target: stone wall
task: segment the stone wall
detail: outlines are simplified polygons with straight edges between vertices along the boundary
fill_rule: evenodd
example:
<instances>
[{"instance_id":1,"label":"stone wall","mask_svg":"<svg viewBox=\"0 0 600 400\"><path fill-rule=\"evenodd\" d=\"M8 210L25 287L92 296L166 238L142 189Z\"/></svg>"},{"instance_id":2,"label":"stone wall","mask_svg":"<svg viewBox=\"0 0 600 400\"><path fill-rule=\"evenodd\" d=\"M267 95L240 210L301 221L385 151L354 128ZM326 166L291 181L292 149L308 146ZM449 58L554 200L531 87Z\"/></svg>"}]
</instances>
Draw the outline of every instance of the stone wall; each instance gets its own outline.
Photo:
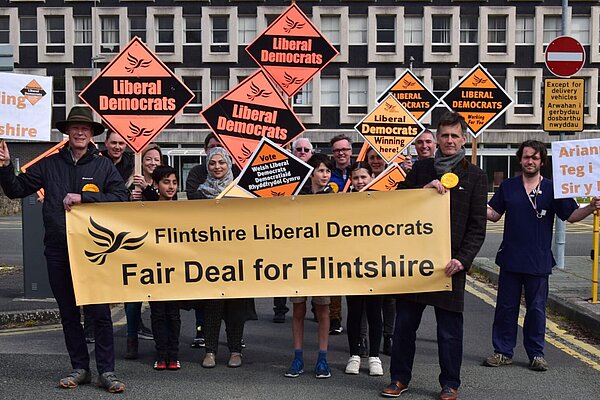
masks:
<instances>
[{"instance_id":1,"label":"stone wall","mask_svg":"<svg viewBox=\"0 0 600 400\"><path fill-rule=\"evenodd\" d=\"M0 188L0 216L9 215L21 212L21 200L19 199L11 200L6 197Z\"/></svg>"}]
</instances>

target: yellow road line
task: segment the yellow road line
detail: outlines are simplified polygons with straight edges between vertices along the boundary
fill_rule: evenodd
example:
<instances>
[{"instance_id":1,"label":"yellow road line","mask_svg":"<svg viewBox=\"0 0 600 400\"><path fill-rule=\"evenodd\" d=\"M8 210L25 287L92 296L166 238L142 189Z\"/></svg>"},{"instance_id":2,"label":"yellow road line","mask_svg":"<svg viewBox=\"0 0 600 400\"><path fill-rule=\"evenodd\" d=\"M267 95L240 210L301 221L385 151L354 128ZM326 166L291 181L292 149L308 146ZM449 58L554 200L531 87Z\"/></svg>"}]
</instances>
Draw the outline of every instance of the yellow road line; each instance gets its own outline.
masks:
<instances>
[{"instance_id":1,"label":"yellow road line","mask_svg":"<svg viewBox=\"0 0 600 400\"><path fill-rule=\"evenodd\" d=\"M562 329L554 322L546 319L547 330L553 333L566 342L574 345L594 356L600 358L600 349L586 343L576 338ZM494 307L496 306L495 294L491 294L492 290L486 285L470 277L467 277L468 281L466 288L467 292L477 297L486 303ZM569 355L587 364L596 370L600 372L600 363L584 355L549 335L546 335L546 342L554 346ZM519 326L523 327L525 309L521 305L518 321Z\"/></svg>"}]
</instances>

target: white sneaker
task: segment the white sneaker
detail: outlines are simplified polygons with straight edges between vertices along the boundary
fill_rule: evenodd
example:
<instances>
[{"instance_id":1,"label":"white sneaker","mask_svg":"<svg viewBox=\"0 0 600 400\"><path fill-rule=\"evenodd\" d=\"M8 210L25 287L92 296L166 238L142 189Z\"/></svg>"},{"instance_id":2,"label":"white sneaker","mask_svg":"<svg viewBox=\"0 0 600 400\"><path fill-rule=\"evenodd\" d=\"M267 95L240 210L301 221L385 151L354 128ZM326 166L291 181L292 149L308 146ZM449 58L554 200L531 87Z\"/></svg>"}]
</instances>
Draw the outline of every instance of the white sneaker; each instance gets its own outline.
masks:
<instances>
[{"instance_id":1,"label":"white sneaker","mask_svg":"<svg viewBox=\"0 0 600 400\"><path fill-rule=\"evenodd\" d=\"M345 372L347 374L351 374L355 375L359 374L360 365L361 361L360 356L356 355L349 357L346 367Z\"/></svg>"},{"instance_id":2,"label":"white sneaker","mask_svg":"<svg viewBox=\"0 0 600 400\"><path fill-rule=\"evenodd\" d=\"M383 376L384 372L383 371L382 363L379 357L369 357L368 359L369 371L369 375L372 376Z\"/></svg>"}]
</instances>

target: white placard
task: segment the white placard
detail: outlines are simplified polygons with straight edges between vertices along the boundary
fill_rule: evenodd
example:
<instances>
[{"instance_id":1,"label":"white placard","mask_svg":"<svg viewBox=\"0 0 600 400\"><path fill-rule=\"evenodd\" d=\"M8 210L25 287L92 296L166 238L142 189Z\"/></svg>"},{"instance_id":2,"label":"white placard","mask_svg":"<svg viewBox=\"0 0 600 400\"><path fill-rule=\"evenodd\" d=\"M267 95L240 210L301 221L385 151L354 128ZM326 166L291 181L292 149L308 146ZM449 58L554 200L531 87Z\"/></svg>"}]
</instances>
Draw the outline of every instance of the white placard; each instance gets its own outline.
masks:
<instances>
[{"instance_id":1,"label":"white placard","mask_svg":"<svg viewBox=\"0 0 600 400\"><path fill-rule=\"evenodd\" d=\"M562 141L552 143L552 154L553 176L554 192L555 198L568 198L592 196L596 196L600 195L600 139L591 139L587 140Z\"/></svg>"},{"instance_id":2,"label":"white placard","mask_svg":"<svg viewBox=\"0 0 600 400\"><path fill-rule=\"evenodd\" d=\"M0 73L0 139L9 140L50 141L52 105L52 78L48 77L13 73Z\"/></svg>"}]
</instances>

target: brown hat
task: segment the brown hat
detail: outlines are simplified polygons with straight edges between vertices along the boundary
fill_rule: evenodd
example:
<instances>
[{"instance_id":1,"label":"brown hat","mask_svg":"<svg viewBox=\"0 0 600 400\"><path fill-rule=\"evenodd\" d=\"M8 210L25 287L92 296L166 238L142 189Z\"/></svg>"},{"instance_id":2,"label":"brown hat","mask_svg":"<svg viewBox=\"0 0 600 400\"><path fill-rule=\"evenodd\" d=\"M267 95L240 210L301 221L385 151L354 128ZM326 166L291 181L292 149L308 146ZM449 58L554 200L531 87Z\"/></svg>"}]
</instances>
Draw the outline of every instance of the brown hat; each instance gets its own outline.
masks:
<instances>
[{"instance_id":1,"label":"brown hat","mask_svg":"<svg viewBox=\"0 0 600 400\"><path fill-rule=\"evenodd\" d=\"M101 124L93 120L92 110L86 106L76 106L72 107L66 120L56 122L56 127L61 133L67 134L66 129L68 124L71 123L82 122L91 124L93 129L93 136L100 135L105 131L105 127Z\"/></svg>"}]
</instances>

